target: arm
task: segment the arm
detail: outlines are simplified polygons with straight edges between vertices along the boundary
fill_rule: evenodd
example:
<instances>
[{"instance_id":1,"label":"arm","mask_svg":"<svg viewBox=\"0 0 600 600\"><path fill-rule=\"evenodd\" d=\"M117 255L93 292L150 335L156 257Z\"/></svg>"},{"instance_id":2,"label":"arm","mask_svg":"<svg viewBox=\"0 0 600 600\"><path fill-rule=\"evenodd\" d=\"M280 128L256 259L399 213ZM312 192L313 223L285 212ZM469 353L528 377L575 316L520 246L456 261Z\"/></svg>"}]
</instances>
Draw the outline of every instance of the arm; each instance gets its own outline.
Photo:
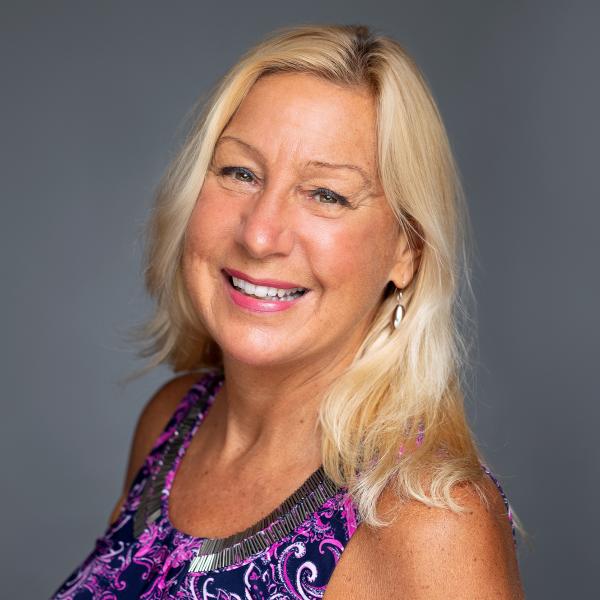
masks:
<instances>
[{"instance_id":1,"label":"arm","mask_svg":"<svg viewBox=\"0 0 600 600\"><path fill-rule=\"evenodd\" d=\"M343 554L325 594L327 600L356 599L361 598L411 600L522 600L524 596L510 526L503 501L494 484L486 476L484 485L490 506L486 508L475 491L467 485L456 489L452 496L468 510L460 515L445 509L430 508L414 500L395 508L395 501L387 490L382 497L382 512L387 518L390 507L397 513L397 518L389 526L376 530L359 527Z\"/></svg>"},{"instance_id":2,"label":"arm","mask_svg":"<svg viewBox=\"0 0 600 600\"><path fill-rule=\"evenodd\" d=\"M114 523L119 515L134 478L144 462L154 443L161 433L174 412L178 404L186 393L198 379L198 374L185 374L170 380L153 395L147 403L139 416L132 440L124 484L122 492L109 518L109 524Z\"/></svg>"}]
</instances>

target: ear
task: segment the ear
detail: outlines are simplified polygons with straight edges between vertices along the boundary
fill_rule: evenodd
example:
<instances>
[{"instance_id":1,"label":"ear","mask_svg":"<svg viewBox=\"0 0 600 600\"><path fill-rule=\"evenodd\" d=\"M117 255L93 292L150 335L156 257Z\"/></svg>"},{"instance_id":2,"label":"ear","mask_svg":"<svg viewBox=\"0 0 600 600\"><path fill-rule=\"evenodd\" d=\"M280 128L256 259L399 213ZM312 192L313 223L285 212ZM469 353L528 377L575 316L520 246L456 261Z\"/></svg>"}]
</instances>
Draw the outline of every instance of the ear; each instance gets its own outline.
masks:
<instances>
[{"instance_id":1,"label":"ear","mask_svg":"<svg viewBox=\"0 0 600 600\"><path fill-rule=\"evenodd\" d=\"M418 269L422 252L422 245L417 243L415 236L408 236L404 228L400 229L394 259L394 264L390 272L389 279L399 288L403 289L409 285Z\"/></svg>"}]
</instances>

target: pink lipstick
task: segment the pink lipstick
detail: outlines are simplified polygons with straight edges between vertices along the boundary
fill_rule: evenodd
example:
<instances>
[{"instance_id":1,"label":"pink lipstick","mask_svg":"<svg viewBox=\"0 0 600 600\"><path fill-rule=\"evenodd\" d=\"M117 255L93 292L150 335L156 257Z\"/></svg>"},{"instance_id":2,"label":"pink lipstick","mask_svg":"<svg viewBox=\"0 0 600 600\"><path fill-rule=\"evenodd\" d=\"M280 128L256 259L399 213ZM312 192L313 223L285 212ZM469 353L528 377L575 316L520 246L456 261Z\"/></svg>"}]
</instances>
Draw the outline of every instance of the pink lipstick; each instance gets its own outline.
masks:
<instances>
[{"instance_id":1,"label":"pink lipstick","mask_svg":"<svg viewBox=\"0 0 600 600\"><path fill-rule=\"evenodd\" d=\"M299 288L304 287L299 284L284 281L275 279L260 279L254 278L240 271L228 268L223 269L223 271L230 276L242 279L255 285L284 289Z\"/></svg>"},{"instance_id":2,"label":"pink lipstick","mask_svg":"<svg viewBox=\"0 0 600 600\"><path fill-rule=\"evenodd\" d=\"M239 271L225 268L222 272L224 281L230 298L237 306L253 312L277 312L289 309L296 305L310 290L283 280L253 278Z\"/></svg>"}]
</instances>

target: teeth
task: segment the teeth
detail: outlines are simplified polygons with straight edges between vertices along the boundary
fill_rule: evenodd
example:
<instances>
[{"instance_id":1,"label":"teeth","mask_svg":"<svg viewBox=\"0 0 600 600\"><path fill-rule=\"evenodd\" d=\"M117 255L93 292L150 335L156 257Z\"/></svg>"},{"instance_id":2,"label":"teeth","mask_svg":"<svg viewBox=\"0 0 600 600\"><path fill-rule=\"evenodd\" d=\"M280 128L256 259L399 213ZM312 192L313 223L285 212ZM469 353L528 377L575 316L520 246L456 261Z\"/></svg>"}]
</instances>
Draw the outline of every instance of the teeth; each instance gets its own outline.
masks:
<instances>
[{"instance_id":1,"label":"teeth","mask_svg":"<svg viewBox=\"0 0 600 600\"><path fill-rule=\"evenodd\" d=\"M237 277L232 277L232 281L234 286L249 295L253 295L260 298L265 298L269 297L281 299L281 301L290 301L299 295L305 289L300 287L286 289L255 285Z\"/></svg>"},{"instance_id":2,"label":"teeth","mask_svg":"<svg viewBox=\"0 0 600 600\"><path fill-rule=\"evenodd\" d=\"M268 288L264 286L256 286L255 288L254 295L258 296L259 297L266 297L268 294Z\"/></svg>"}]
</instances>

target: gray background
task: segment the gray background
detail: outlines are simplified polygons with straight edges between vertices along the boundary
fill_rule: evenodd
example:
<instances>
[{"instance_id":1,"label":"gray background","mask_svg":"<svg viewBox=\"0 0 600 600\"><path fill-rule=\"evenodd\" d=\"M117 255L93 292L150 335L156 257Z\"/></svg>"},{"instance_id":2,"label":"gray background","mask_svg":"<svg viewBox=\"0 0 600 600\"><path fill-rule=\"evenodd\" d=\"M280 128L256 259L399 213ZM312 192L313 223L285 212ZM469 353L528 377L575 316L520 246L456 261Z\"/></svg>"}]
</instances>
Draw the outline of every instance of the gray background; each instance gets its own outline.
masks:
<instances>
[{"instance_id":1,"label":"gray background","mask_svg":"<svg viewBox=\"0 0 600 600\"><path fill-rule=\"evenodd\" d=\"M141 283L139 231L151 204L153 189L178 144L188 110L246 48L277 26L313 22L365 23L395 37L412 53L428 78L447 125L464 180L477 237L480 261L474 276L479 303L480 347L475 397L468 402L473 429L534 541L531 551L521 544L519 558L528 598L592 598L598 561L598 410L597 374L598 308L599 92L598 5L573 2L389 1L304 3L97 2L3 2L0 13L2 208L2 291L3 475L2 598L47 598L91 549L120 493L132 430L142 406L170 373L161 369L125 387L117 382L140 364L122 337L127 328L149 312Z\"/></svg>"}]
</instances>

